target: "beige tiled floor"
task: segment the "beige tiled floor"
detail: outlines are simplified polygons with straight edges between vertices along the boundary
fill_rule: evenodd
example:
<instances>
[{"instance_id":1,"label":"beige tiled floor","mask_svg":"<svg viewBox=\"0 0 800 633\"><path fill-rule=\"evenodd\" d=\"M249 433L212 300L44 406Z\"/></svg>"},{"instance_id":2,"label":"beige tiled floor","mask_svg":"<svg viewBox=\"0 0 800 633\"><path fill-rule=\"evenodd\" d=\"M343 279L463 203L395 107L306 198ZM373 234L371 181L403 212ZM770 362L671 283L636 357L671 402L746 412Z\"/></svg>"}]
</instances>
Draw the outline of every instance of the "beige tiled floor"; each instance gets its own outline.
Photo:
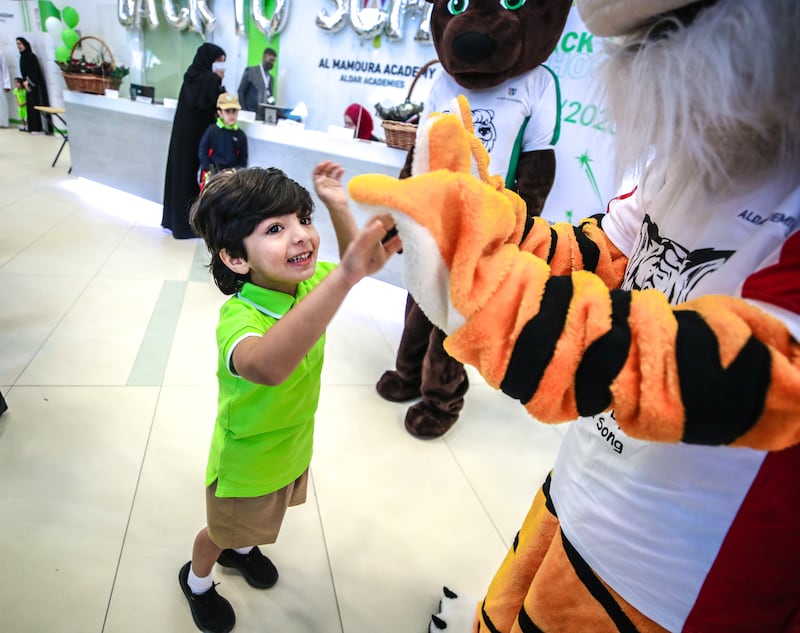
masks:
<instances>
[{"instance_id":1,"label":"beige tiled floor","mask_svg":"<svg viewBox=\"0 0 800 633\"><path fill-rule=\"evenodd\" d=\"M203 272L204 252L198 240L176 241L159 228L160 207L68 175L69 151L50 167L61 140L0 129L0 387L11 408L0 420L0 631L7 633L131 633L135 631L190 633L196 630L175 578L204 519L202 479L215 406L213 330L222 296ZM443 439L425 442L409 437L402 425L405 407L380 400L373 383L392 362L402 328L403 290L367 279L355 289L329 329L309 502L290 511L278 542L264 549L281 570L281 580L271 591L254 591L239 577L216 570L220 590L236 607L238 633L272 631L295 633L420 633L445 584L479 597L513 539L534 492L552 464L561 436L557 428L535 424L518 404L489 388L474 371L462 419Z\"/></svg>"}]
</instances>

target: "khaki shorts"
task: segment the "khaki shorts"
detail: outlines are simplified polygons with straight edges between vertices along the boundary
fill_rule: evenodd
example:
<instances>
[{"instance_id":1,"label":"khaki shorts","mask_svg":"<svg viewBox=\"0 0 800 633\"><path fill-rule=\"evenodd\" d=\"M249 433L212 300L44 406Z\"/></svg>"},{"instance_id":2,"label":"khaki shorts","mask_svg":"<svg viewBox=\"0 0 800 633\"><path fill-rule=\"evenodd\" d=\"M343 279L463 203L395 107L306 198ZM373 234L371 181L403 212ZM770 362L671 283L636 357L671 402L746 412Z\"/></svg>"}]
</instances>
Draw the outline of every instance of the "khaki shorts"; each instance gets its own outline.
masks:
<instances>
[{"instance_id":1,"label":"khaki shorts","mask_svg":"<svg viewBox=\"0 0 800 633\"><path fill-rule=\"evenodd\" d=\"M307 495L308 469L301 476L285 487L265 495L249 498L235 497L227 498L215 497L217 482L212 483L206 490L207 531L212 542L222 549L275 543L287 508L304 503Z\"/></svg>"}]
</instances>

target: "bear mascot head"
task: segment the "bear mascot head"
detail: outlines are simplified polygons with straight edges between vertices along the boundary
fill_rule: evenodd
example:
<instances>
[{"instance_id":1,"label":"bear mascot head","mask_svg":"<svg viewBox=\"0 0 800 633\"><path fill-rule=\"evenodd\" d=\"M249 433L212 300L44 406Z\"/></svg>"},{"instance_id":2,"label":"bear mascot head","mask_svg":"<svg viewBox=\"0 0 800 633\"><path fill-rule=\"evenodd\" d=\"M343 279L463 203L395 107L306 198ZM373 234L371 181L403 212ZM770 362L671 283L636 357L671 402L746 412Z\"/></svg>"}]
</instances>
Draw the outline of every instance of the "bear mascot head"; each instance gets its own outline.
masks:
<instances>
[{"instance_id":1,"label":"bear mascot head","mask_svg":"<svg viewBox=\"0 0 800 633\"><path fill-rule=\"evenodd\" d=\"M496 86L510 78L532 70L544 62L552 52L561 36L572 2L563 0L551 0L528 2L521 0L504 1L496 0L433 0L430 28L434 45L443 68L459 85L468 90L481 90Z\"/></svg>"}]
</instances>

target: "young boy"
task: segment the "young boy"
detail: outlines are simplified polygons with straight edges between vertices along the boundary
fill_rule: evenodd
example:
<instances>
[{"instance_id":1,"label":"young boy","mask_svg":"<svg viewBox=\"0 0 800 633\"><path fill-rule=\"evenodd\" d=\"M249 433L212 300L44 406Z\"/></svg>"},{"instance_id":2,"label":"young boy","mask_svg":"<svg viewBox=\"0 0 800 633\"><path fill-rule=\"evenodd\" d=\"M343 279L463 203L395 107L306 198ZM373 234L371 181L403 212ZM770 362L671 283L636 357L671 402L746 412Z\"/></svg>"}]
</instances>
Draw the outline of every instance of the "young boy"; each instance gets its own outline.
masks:
<instances>
[{"instance_id":1,"label":"young boy","mask_svg":"<svg viewBox=\"0 0 800 633\"><path fill-rule=\"evenodd\" d=\"M27 131L27 92L25 89L23 79L17 76L14 80L14 86L13 91L18 108L18 116L22 123L21 127L18 129L21 131Z\"/></svg>"},{"instance_id":2,"label":"young boy","mask_svg":"<svg viewBox=\"0 0 800 633\"><path fill-rule=\"evenodd\" d=\"M341 265L316 261L320 239L312 220L312 199L306 190L275 167L224 171L212 177L191 210L190 220L194 229L205 241L211 254L210 267L216 284L224 294L235 295L222 306L217 330L218 354L218 410L205 478L207 524L195 537L192 559L181 568L178 581L188 601L196 625L203 631L223 633L231 630L236 619L230 603L216 592L211 575L214 562L238 570L252 587L265 589L277 582L278 570L256 545L275 543L287 507L304 503L320 385L325 329L355 282L379 270L400 245L397 238L380 243L391 223L390 218L374 219L359 233L341 185L342 167L327 160L313 170L314 189L330 213L339 246Z\"/></svg>"},{"instance_id":3,"label":"young boy","mask_svg":"<svg viewBox=\"0 0 800 633\"><path fill-rule=\"evenodd\" d=\"M199 149L199 182L201 191L209 176L224 169L246 167L248 162L248 150L246 134L238 127L238 117L241 107L236 95L229 93L222 93L217 99L217 120L207 128L200 140Z\"/></svg>"}]
</instances>

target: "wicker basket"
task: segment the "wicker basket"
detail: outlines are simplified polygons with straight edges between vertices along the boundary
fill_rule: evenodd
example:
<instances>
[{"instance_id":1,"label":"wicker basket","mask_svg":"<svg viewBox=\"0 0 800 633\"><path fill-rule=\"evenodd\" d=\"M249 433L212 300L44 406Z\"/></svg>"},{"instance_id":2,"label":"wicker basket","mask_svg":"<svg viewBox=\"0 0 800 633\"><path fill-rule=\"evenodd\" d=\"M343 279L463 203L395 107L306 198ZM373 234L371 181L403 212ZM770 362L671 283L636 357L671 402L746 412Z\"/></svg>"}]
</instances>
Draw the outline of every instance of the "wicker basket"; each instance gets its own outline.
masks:
<instances>
[{"instance_id":1,"label":"wicker basket","mask_svg":"<svg viewBox=\"0 0 800 633\"><path fill-rule=\"evenodd\" d=\"M408 123L393 121L383 121L382 126L385 132L386 140L386 144L391 147L404 150L409 150L414 146L418 125Z\"/></svg>"},{"instance_id":2,"label":"wicker basket","mask_svg":"<svg viewBox=\"0 0 800 633\"><path fill-rule=\"evenodd\" d=\"M403 150L409 150L414 146L418 125L414 124L395 121L390 121L384 120L381 125L385 131L386 137L386 144L391 147ZM431 60L422 66L415 76L409 88L406 101L410 101L415 86L418 80L427 70L432 65L438 63L438 60Z\"/></svg>"},{"instance_id":3,"label":"wicker basket","mask_svg":"<svg viewBox=\"0 0 800 633\"><path fill-rule=\"evenodd\" d=\"M116 87L111 77L107 75L97 75L86 73L78 73L62 71L62 75L69 90L73 91L103 95L106 89L111 89ZM86 36L79 39L73 47L71 51L70 58L74 55L76 49L80 47L83 42L87 40L93 40L98 41L109 56L112 71L116 66L115 61L110 49L106 43L99 38L91 36Z\"/></svg>"}]
</instances>

